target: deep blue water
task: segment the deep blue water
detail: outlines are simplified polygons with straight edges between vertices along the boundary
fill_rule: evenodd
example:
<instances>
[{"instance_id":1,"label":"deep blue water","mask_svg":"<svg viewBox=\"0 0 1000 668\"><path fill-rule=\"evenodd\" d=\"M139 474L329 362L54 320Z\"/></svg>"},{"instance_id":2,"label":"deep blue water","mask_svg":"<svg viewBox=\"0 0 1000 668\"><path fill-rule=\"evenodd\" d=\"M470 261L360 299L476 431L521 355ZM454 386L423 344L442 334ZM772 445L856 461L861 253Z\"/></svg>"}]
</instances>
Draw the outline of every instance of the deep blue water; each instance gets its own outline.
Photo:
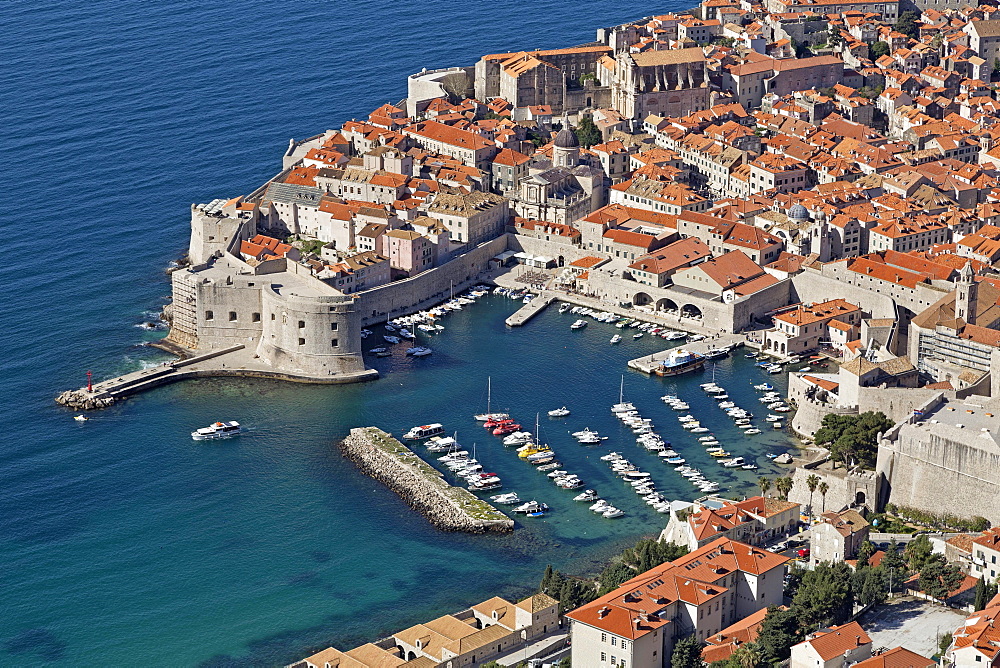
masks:
<instances>
[{"instance_id":1,"label":"deep blue water","mask_svg":"<svg viewBox=\"0 0 1000 668\"><path fill-rule=\"evenodd\" d=\"M590 424L612 437L607 444L651 465L663 487L691 497L691 488L636 447L610 416L626 358L657 348L648 340L608 347L611 329L597 325L571 335L564 317L552 312L513 332L501 322L516 306L498 297L450 317L430 359L378 361L386 376L374 384L329 388L261 382L189 382L137 397L78 425L51 401L56 392L83 384L87 369L104 378L163 358L140 343L163 335L134 327L158 311L170 289L162 269L187 246L189 204L248 192L278 170L287 139L319 132L405 96L405 75L421 68L473 63L480 53L575 44L593 39L593 28L684 6L626 6L613 2L449 3L419 3L11 3L3 6L4 39L0 41L0 128L7 240L0 291L6 437L0 450L0 665L280 665L332 643L345 647L496 594L525 594L548 562L572 572L591 570L624 544L661 528L664 519L638 504L589 449L575 445L566 433ZM427 420L441 420L504 476L507 487L551 503L556 512L508 537L472 537L437 533L390 493L340 459L332 445L353 425L377 424L394 432ZM486 376L493 376L496 401L530 423L535 413L567 403L575 413L564 422L542 419L542 433L576 471L630 513L613 523L586 513L476 426L469 416L484 407ZM625 393L669 431L681 431L657 397L668 387L696 396L699 376L667 382L627 373ZM235 418L254 427L246 437L208 446L190 441L189 430L217 419ZM752 405L749 363L740 357L720 364L717 378ZM753 443L733 443L742 455L783 446L780 434L763 434ZM693 407L723 429L729 423L713 405Z\"/></svg>"}]
</instances>

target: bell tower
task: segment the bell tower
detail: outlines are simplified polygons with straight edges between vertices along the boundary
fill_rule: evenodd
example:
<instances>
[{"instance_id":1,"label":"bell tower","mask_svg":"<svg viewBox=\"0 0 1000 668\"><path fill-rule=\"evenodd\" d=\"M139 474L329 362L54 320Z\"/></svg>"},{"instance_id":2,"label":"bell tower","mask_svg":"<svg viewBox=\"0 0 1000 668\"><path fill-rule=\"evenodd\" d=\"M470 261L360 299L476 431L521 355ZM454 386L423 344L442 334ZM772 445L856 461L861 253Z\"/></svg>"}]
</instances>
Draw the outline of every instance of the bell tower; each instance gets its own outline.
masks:
<instances>
[{"instance_id":1,"label":"bell tower","mask_svg":"<svg viewBox=\"0 0 1000 668\"><path fill-rule=\"evenodd\" d=\"M966 324L975 324L978 286L975 282L975 274L969 261L960 272L957 282L955 309L956 318L962 319Z\"/></svg>"}]
</instances>

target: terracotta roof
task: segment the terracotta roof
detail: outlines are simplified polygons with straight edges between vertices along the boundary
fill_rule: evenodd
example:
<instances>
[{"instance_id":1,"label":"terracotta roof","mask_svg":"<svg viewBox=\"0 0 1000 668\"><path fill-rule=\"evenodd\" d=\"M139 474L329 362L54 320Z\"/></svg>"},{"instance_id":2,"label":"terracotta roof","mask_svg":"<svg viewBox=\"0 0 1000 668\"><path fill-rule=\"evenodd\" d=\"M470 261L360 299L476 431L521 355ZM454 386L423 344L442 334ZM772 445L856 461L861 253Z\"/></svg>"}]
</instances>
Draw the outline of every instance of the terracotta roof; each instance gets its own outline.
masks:
<instances>
[{"instance_id":1,"label":"terracotta roof","mask_svg":"<svg viewBox=\"0 0 1000 668\"><path fill-rule=\"evenodd\" d=\"M806 640L801 644L810 644L820 656L824 662L828 661L858 647L872 642L862 627L856 622L850 622L839 627L835 626L823 631L818 631L812 639Z\"/></svg>"},{"instance_id":2,"label":"terracotta roof","mask_svg":"<svg viewBox=\"0 0 1000 668\"><path fill-rule=\"evenodd\" d=\"M938 664L934 661L902 647L896 647L869 659L854 664L854 668L929 668Z\"/></svg>"}]
</instances>

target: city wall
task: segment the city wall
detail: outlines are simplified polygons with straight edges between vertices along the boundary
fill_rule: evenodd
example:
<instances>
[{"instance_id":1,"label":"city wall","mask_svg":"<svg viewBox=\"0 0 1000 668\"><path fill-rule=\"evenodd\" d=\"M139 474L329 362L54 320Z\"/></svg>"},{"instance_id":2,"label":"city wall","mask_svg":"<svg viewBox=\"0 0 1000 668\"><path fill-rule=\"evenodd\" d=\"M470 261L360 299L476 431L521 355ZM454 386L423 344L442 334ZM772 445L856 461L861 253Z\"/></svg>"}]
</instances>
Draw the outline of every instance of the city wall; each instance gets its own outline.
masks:
<instances>
[{"instance_id":1,"label":"city wall","mask_svg":"<svg viewBox=\"0 0 1000 668\"><path fill-rule=\"evenodd\" d=\"M842 298L853 304L861 305L866 312L870 313L872 318L896 318L896 305L889 295L882 295L862 287L853 285L834 277L823 275L816 271L807 269L791 278L792 287L790 295L792 302L817 303L836 298Z\"/></svg>"},{"instance_id":2,"label":"city wall","mask_svg":"<svg viewBox=\"0 0 1000 668\"><path fill-rule=\"evenodd\" d=\"M877 471L887 482L887 502L935 513L950 509L958 515L986 517L994 525L1000 523L1000 452L992 438L972 432L963 440L933 433L926 425L902 424L893 429L879 444Z\"/></svg>"}]
</instances>

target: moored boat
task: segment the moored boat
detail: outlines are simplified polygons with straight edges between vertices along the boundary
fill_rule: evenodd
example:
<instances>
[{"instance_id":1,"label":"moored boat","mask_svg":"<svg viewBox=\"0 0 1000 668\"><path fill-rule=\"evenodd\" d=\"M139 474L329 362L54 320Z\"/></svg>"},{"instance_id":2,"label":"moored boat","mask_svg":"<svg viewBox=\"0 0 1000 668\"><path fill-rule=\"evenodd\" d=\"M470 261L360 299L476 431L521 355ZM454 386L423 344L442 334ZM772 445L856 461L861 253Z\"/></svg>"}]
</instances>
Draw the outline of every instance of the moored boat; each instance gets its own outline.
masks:
<instances>
[{"instance_id":1,"label":"moored boat","mask_svg":"<svg viewBox=\"0 0 1000 668\"><path fill-rule=\"evenodd\" d=\"M679 348L676 348L670 351L667 358L654 368L654 373L659 376L670 376L677 375L698 369L703 367L705 362L705 358L697 353Z\"/></svg>"}]
</instances>

